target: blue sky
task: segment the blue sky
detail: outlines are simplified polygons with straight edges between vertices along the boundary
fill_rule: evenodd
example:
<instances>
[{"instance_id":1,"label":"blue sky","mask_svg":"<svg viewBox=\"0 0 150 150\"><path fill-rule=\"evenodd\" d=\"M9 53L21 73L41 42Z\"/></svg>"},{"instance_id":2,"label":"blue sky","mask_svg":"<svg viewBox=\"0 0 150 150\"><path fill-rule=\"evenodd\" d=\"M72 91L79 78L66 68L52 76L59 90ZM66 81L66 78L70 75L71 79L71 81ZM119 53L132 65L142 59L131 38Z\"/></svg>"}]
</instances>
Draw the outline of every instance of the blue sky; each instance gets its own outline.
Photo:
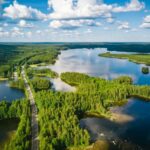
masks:
<instances>
[{"instance_id":1,"label":"blue sky","mask_svg":"<svg viewBox=\"0 0 150 150\"><path fill-rule=\"evenodd\" d=\"M150 0L0 0L0 42L150 42Z\"/></svg>"}]
</instances>

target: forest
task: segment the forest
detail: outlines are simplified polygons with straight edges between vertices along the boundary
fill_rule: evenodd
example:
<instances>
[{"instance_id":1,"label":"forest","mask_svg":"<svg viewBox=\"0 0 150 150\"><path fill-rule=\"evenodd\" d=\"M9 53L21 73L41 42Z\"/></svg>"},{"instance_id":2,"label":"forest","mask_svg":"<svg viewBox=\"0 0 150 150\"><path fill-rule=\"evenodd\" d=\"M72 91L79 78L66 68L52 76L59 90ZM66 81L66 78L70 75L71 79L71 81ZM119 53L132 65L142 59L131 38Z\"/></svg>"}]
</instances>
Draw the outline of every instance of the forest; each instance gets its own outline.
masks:
<instances>
[{"instance_id":1,"label":"forest","mask_svg":"<svg viewBox=\"0 0 150 150\"><path fill-rule=\"evenodd\" d=\"M22 79L18 79L17 81L13 80L10 81L9 84L10 87L13 88L19 89L24 91L25 87L24 82Z\"/></svg>"},{"instance_id":2,"label":"forest","mask_svg":"<svg viewBox=\"0 0 150 150\"><path fill-rule=\"evenodd\" d=\"M29 64L29 65L33 64L48 63L50 64L55 62L55 60L60 52L60 48L61 50L65 49L64 47L48 45L14 45L4 44L0 44L0 77L6 77L10 78L16 66L18 67L24 64Z\"/></svg>"},{"instance_id":3,"label":"forest","mask_svg":"<svg viewBox=\"0 0 150 150\"><path fill-rule=\"evenodd\" d=\"M77 88L77 92L71 92L63 93L65 92L43 91L37 92L35 96L36 102L38 108L39 114L39 121L40 131L39 135L40 141L40 150L53 150L53 149L57 150L62 149L60 150L71 149L85 149L90 143L90 138L88 132L84 130L79 127L79 120L84 117L88 116L92 116L110 118L111 114L108 109L112 106L120 105L126 103L128 98L134 96L139 97L143 97L147 100L150 100L150 86L140 86L132 85L132 78L124 76L114 80L110 81L104 79L93 77L89 77L88 75L77 73L68 72L61 74L61 79L67 83Z\"/></svg>"},{"instance_id":4,"label":"forest","mask_svg":"<svg viewBox=\"0 0 150 150\"><path fill-rule=\"evenodd\" d=\"M37 77L33 77L35 78L31 79L31 83L33 87L36 92L42 90L46 90L50 89L51 85L50 81L47 79Z\"/></svg>"},{"instance_id":5,"label":"forest","mask_svg":"<svg viewBox=\"0 0 150 150\"><path fill-rule=\"evenodd\" d=\"M91 49L98 48L103 48L108 50L109 51L127 52L146 53L149 53L150 51L150 43L140 43L124 42L112 42L114 43L108 42L81 42L83 43L78 42L75 42L71 43L61 43L61 45L66 47L66 49L68 48L72 49L85 48Z\"/></svg>"},{"instance_id":6,"label":"forest","mask_svg":"<svg viewBox=\"0 0 150 150\"><path fill-rule=\"evenodd\" d=\"M99 54L99 56L111 58L112 58L127 59L132 62L139 64L145 64L149 66L150 64L150 55L148 54L113 54L109 52L105 52L107 53Z\"/></svg>"},{"instance_id":7,"label":"forest","mask_svg":"<svg viewBox=\"0 0 150 150\"><path fill-rule=\"evenodd\" d=\"M16 46L4 45L0 50L1 56L4 55L6 48L7 52L0 63L0 77L6 77L10 78L15 71L17 71L19 78L17 81L11 81L10 84L11 87L25 90L24 82L21 76L21 66L25 65L26 74L35 98L36 103L38 110L39 132L39 150L85 150L91 143L90 136L87 130L80 128L80 119L90 116L95 117L101 117L110 119L111 117L110 107L114 106L123 105L128 102L129 97L138 97L150 102L150 86L142 86L134 85L131 77L123 76L110 81L102 78L89 76L81 73L67 72L60 75L61 80L76 88L76 92L59 92L51 89L52 84L48 78L58 78L58 74L49 69L39 69L38 66L42 66L46 64L53 64L60 53L60 49L66 49L63 47L57 47L45 45L45 46L37 45L39 46L31 45L20 45ZM0 102L0 120L15 118L19 119L19 124L15 135L8 145L5 146L5 150L29 150L31 147L31 116L30 105L27 98L23 100L16 100L11 103L4 101ZM128 55L122 54L116 54L107 53L100 56L109 57L111 56L117 58L128 59L132 62L150 64L149 55L141 54ZM148 71L145 68L144 72Z\"/></svg>"},{"instance_id":8,"label":"forest","mask_svg":"<svg viewBox=\"0 0 150 150\"><path fill-rule=\"evenodd\" d=\"M18 128L14 137L12 137L11 142L6 145L5 146L4 150L13 150L11 149L18 150L29 150L31 145L31 137L30 116L30 110L29 101L25 99L18 100L11 102L13 103L9 103L5 101L1 101L0 104L0 120L9 119L19 119L19 123Z\"/></svg>"},{"instance_id":9,"label":"forest","mask_svg":"<svg viewBox=\"0 0 150 150\"><path fill-rule=\"evenodd\" d=\"M27 69L26 70L28 77L30 77L31 78L36 76L43 77L57 78L58 76L58 74L50 69L45 69L47 68L41 69L32 68L28 67L30 68L26 67Z\"/></svg>"}]
</instances>

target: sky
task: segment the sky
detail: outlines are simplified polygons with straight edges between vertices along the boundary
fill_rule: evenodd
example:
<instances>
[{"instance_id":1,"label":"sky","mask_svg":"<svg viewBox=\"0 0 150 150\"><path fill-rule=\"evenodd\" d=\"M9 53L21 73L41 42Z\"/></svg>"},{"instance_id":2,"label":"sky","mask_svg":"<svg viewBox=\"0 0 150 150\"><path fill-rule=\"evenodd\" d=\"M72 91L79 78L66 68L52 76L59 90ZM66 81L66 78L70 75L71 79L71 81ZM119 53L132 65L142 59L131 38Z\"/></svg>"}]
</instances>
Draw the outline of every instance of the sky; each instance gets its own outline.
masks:
<instances>
[{"instance_id":1,"label":"sky","mask_svg":"<svg viewBox=\"0 0 150 150\"><path fill-rule=\"evenodd\" d=\"M150 0L0 0L0 42L150 42Z\"/></svg>"}]
</instances>

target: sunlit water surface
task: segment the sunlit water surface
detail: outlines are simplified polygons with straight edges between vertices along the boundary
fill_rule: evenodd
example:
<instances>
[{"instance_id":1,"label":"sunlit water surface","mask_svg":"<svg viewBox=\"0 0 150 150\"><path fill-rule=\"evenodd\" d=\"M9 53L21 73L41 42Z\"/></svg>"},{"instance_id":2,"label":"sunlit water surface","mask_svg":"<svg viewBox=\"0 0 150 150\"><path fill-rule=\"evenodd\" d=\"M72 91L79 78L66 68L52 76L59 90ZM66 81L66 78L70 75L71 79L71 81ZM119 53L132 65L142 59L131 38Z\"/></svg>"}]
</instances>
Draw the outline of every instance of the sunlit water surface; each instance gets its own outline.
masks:
<instances>
[{"instance_id":1,"label":"sunlit water surface","mask_svg":"<svg viewBox=\"0 0 150 150\"><path fill-rule=\"evenodd\" d=\"M119 115L128 116L125 118L131 118L124 121L122 117L119 118L121 122L113 122L109 120L97 118L85 118L80 121L80 125L82 128L86 128L89 132L91 136L91 140L106 139L112 141L120 140L124 142L129 142L141 148L138 149L150 150L150 103L139 100L134 98L128 102L125 106L121 107L114 108L111 110ZM98 54L103 53L107 51L106 49L74 49L72 50L62 51L57 60L55 64L47 67L51 69L60 74L63 72L76 72L85 73L91 76L101 77L110 80L118 77L123 75L127 75L133 78L134 84L143 85L150 85L150 74L146 75L141 72L142 64L141 65L130 62L127 60L123 59L107 58L99 57ZM52 80L54 90L65 91L72 91L73 89L64 85L60 79ZM112 53L118 53L117 51Z\"/></svg>"}]
</instances>

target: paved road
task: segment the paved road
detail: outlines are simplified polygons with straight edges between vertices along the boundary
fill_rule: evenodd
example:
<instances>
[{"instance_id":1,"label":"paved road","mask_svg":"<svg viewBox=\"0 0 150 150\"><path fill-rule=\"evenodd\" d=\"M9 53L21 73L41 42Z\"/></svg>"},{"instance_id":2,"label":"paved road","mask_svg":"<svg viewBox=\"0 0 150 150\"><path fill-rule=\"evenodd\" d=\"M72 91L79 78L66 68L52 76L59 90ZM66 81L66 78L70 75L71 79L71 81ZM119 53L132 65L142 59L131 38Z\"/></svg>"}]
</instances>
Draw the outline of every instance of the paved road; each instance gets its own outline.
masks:
<instances>
[{"instance_id":1,"label":"paved road","mask_svg":"<svg viewBox=\"0 0 150 150\"><path fill-rule=\"evenodd\" d=\"M31 111L32 115L31 116L32 120L31 121L31 128L32 132L31 130L32 138L32 145L31 150L38 150L38 142L39 144L38 139L38 126L37 113L37 109L33 95L31 89L27 80L26 77L24 69L24 67L22 67L22 74L25 84L25 85L28 95L29 101L30 99Z\"/></svg>"}]
</instances>

